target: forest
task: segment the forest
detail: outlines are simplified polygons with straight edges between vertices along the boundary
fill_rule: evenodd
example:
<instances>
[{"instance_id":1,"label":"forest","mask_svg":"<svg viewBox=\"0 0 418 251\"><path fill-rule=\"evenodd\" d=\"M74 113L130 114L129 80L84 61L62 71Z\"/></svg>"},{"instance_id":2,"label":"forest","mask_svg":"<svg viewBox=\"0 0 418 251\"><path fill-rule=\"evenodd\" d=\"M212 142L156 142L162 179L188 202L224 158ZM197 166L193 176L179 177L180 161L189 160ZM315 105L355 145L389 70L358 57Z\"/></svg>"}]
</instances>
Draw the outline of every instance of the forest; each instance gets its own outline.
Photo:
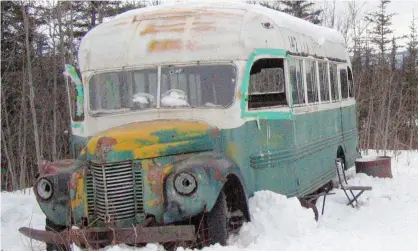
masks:
<instances>
[{"instance_id":1,"label":"forest","mask_svg":"<svg viewBox=\"0 0 418 251\"><path fill-rule=\"evenodd\" d=\"M63 74L65 64L77 65L77 52L80 41L84 34L97 25L121 13L131 9L163 4L161 0L143 1L65 1L44 0L40 1L1 1L1 156L2 190L16 190L31 186L40 164L44 162L71 157L69 149L69 136L71 132L66 78ZM388 7L390 0L380 0L378 8L372 11L366 11L367 1L344 0L344 13L336 12L336 0L325 0L320 2L271 0L267 1L247 0L247 3L260 5L288 13L316 24L336 29L342 33L351 56L357 105L357 114L359 145L361 149L397 150L404 149L418 149L418 38L416 18L411 19L409 24L409 34L399 37L395 36L392 24L392 17L398 13L392 13Z\"/></svg>"}]
</instances>

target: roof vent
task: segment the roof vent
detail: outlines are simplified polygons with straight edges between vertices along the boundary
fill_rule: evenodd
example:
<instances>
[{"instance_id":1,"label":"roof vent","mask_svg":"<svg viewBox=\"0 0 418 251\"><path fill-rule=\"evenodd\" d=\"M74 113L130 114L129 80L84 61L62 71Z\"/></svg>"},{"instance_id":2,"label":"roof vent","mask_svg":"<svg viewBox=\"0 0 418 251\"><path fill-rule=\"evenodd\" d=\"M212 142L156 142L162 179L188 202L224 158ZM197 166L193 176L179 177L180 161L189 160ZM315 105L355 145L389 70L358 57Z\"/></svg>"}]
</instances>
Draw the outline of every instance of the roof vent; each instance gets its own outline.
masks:
<instances>
[{"instance_id":1,"label":"roof vent","mask_svg":"<svg viewBox=\"0 0 418 251\"><path fill-rule=\"evenodd\" d=\"M266 23L262 23L262 26L267 29L273 29L274 28L272 24L269 22L264 22Z\"/></svg>"}]
</instances>

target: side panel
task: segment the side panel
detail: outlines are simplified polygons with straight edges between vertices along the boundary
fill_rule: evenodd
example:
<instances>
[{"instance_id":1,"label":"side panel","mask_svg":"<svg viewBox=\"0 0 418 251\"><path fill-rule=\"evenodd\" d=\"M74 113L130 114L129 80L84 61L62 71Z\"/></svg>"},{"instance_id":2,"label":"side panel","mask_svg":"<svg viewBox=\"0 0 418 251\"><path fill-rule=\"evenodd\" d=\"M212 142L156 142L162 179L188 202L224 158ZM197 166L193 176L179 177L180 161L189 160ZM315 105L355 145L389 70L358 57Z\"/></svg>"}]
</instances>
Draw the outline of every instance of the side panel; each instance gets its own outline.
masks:
<instances>
[{"instance_id":1,"label":"side panel","mask_svg":"<svg viewBox=\"0 0 418 251\"><path fill-rule=\"evenodd\" d=\"M293 139L292 128L293 124L291 120L274 120L261 119L249 121L242 126L234 129L222 130L222 136L225 140L224 150L226 154L237 163L243 173L246 186L251 197L255 191L262 190L269 190L281 193L287 195L295 195L297 190L296 179L293 160L294 148L291 148Z\"/></svg>"},{"instance_id":2,"label":"side panel","mask_svg":"<svg viewBox=\"0 0 418 251\"><path fill-rule=\"evenodd\" d=\"M287 196L299 196L311 193L331 180L335 175L335 166L334 162L337 155L337 151L340 146L344 149L348 165L351 165L356 157L356 125L354 100L330 103L321 105L316 104L307 106L297 107L273 109L266 109L248 112L247 107L247 101L250 69L257 58L264 57L269 58L273 57L280 58L287 57L286 51L273 49L257 49L249 57L243 79L241 94L244 98L241 100L242 118L252 118L257 120L248 122L244 126L226 134L226 142L233 142L237 150L231 156L244 170L247 185L255 191L266 189L281 193ZM292 90L290 85L287 85L288 99L292 103L290 94ZM285 79L288 84L289 79Z\"/></svg>"},{"instance_id":3,"label":"side panel","mask_svg":"<svg viewBox=\"0 0 418 251\"><path fill-rule=\"evenodd\" d=\"M343 134L344 146L346 165L348 169L353 166L356 158L360 158L360 154L358 150L358 141L356 111L356 105L344 107L342 109L343 128L344 132Z\"/></svg>"},{"instance_id":4,"label":"side panel","mask_svg":"<svg viewBox=\"0 0 418 251\"><path fill-rule=\"evenodd\" d=\"M295 118L295 142L297 149L297 153L295 156L296 167L299 184L299 194L305 194L311 192L327 182L334 177L335 173L334 161L336 157L338 147L344 145L342 132L341 115L341 111L339 107L333 109L296 115Z\"/></svg>"}]
</instances>

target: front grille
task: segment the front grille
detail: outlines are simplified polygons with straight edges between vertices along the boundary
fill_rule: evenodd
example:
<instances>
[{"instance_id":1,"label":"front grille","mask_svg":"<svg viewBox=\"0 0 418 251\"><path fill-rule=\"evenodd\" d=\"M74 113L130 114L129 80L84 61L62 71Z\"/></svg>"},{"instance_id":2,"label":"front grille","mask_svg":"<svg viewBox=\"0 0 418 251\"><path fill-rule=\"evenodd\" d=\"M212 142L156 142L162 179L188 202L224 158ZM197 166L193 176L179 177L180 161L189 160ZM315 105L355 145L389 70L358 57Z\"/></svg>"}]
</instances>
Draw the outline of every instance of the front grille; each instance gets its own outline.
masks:
<instances>
[{"instance_id":1,"label":"front grille","mask_svg":"<svg viewBox=\"0 0 418 251\"><path fill-rule=\"evenodd\" d=\"M91 173L86 178L86 187L89 216L96 216L103 221L108 222L117 220L128 219L134 217L136 213L142 213L143 209L142 178L142 171L132 171L132 162L124 162L122 163L101 164L91 163Z\"/></svg>"}]
</instances>

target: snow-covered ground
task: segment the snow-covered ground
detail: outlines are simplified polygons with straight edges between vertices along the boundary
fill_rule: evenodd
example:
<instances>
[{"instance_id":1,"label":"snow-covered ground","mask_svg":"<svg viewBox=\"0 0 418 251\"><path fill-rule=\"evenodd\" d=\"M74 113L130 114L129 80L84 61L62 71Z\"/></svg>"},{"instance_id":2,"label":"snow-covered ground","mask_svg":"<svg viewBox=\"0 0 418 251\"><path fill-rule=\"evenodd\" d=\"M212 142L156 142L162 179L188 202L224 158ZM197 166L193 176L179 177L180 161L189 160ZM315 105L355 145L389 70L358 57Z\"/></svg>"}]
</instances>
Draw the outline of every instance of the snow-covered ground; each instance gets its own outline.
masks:
<instances>
[{"instance_id":1,"label":"snow-covered ground","mask_svg":"<svg viewBox=\"0 0 418 251\"><path fill-rule=\"evenodd\" d=\"M314 221L312 211L301 207L296 198L288 198L268 191L258 192L250 201L250 208L253 221L244 225L239 235L230 239L230 245L226 247L216 245L202 249L205 251L234 250L245 250L249 251L262 250L307 250L311 251L320 250L351 250L377 251L390 250L418 250L418 152L404 152L392 159L392 165L393 179L386 179L372 178L363 174L355 174L353 167L349 172L351 176L349 182L353 184L373 186L373 190L365 192L360 199L361 205L357 210L346 205L347 199L341 190L335 189L336 194L327 197L325 214L319 218L319 222ZM17 229L22 226L28 226L44 229L44 216L37 204L33 195L26 190L26 194L19 192L1 194L1 251L38 250L44 250L44 244L37 242L32 242L27 238L19 234ZM149 251L164 250L160 245L150 244L145 247L135 249L122 245L106 248L107 251L132 250ZM319 209L323 200L318 200Z\"/></svg>"}]
</instances>

